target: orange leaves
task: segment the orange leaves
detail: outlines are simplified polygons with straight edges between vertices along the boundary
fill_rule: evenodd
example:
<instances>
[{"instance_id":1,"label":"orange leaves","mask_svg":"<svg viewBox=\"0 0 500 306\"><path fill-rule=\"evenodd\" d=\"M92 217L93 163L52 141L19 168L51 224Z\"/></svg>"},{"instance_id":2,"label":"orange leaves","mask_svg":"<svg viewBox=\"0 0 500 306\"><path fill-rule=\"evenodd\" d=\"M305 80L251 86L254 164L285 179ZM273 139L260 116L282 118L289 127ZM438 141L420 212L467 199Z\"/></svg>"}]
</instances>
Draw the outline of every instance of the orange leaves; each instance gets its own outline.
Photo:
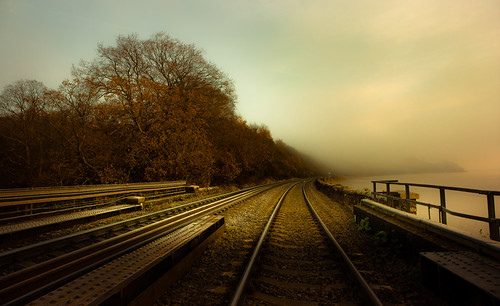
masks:
<instances>
[{"instance_id":1,"label":"orange leaves","mask_svg":"<svg viewBox=\"0 0 500 306\"><path fill-rule=\"evenodd\" d=\"M47 90L40 82L24 81L6 87L0 97L0 165L8 170L0 185L7 186L12 182L19 186L62 184L109 183L132 181L152 181L185 179L190 183L201 185L256 182L266 178L283 178L300 175L310 170L299 154L280 143L275 144L268 127L249 124L235 113L235 90L232 81L214 65L204 59L201 50L160 33L147 40L139 40L136 35L118 37L115 46L99 46L96 60L73 68L73 79L63 81L58 90Z\"/></svg>"}]
</instances>

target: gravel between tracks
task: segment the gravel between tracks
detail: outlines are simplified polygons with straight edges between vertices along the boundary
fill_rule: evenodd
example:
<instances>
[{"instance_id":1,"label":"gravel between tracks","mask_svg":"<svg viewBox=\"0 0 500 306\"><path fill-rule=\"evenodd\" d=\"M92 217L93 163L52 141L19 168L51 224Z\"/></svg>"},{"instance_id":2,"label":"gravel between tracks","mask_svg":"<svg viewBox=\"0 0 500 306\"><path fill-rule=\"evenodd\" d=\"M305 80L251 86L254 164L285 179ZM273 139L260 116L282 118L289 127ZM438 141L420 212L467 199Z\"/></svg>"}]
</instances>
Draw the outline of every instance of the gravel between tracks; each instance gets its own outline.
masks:
<instances>
[{"instance_id":1,"label":"gravel between tracks","mask_svg":"<svg viewBox=\"0 0 500 306\"><path fill-rule=\"evenodd\" d=\"M225 218L226 230L222 237L214 241L207 249L202 256L190 269L185 276L172 285L155 304L158 305L227 305L236 286L250 252L275 204L286 187L281 187L252 198L222 213ZM419 280L418 267L408 263L403 259L398 257L392 247L379 245L373 236L359 231L358 225L353 222L352 207L342 205L331 200L312 186L308 195L313 204L327 226L347 253L359 267L369 284L373 286L383 303L389 305L433 305L436 301L426 296L427 292L421 286Z\"/></svg>"},{"instance_id":2,"label":"gravel between tracks","mask_svg":"<svg viewBox=\"0 0 500 306\"><path fill-rule=\"evenodd\" d=\"M221 213L225 218L226 230L223 236L213 242L183 278L172 285L156 303L158 305L223 305L228 303L236 286L250 252L275 204L288 186L282 186L249 199ZM412 305L435 304L434 300L426 297L427 293L419 283L418 267L410 264L397 256L397 250L393 246L381 245L373 236L359 231L358 225L353 222L352 207L334 202L313 187L308 195L319 214L347 253L364 272L368 282L378 288L377 293L385 304ZM132 217L155 210L163 209L203 198L211 195L202 194L188 200L186 195L184 201L167 201L143 211L114 217L44 234L25 241L18 241L9 246L3 245L4 250L10 248L60 236Z\"/></svg>"},{"instance_id":3,"label":"gravel between tracks","mask_svg":"<svg viewBox=\"0 0 500 306\"><path fill-rule=\"evenodd\" d=\"M251 251L276 203L281 195L289 185L277 187L251 198L221 213L225 218L226 229L223 236L211 243L203 255L192 267L184 277L172 285L158 301L156 305L227 305L246 263L246 259Z\"/></svg>"},{"instance_id":4,"label":"gravel between tracks","mask_svg":"<svg viewBox=\"0 0 500 306\"><path fill-rule=\"evenodd\" d=\"M319 191L311 184L308 194L309 199L320 217L349 257L375 292L384 305L433 305L437 303L421 285L419 275L419 267L408 262L399 255L398 245L391 245L380 237L360 231L359 225L354 222L352 205L343 205L333 201Z\"/></svg>"},{"instance_id":5,"label":"gravel between tracks","mask_svg":"<svg viewBox=\"0 0 500 306\"><path fill-rule=\"evenodd\" d=\"M302 193L303 184L299 184L292 188L284 200L273 222L263 247L248 289L244 305L260 305L264 303L279 303L284 305L303 304L328 305L337 304L362 305L362 299L356 289L354 281L349 278L349 274L340 257L311 213Z\"/></svg>"}]
</instances>

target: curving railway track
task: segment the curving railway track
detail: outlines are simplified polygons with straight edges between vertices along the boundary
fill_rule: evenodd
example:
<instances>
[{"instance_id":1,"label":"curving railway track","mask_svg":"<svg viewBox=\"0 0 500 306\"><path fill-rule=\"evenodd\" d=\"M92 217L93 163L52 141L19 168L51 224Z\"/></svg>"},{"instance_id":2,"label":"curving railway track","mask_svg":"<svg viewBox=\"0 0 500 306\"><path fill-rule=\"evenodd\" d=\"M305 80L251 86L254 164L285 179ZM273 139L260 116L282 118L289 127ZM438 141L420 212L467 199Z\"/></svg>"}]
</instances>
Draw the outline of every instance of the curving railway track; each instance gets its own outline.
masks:
<instances>
[{"instance_id":1,"label":"curving railway track","mask_svg":"<svg viewBox=\"0 0 500 306\"><path fill-rule=\"evenodd\" d=\"M250 305L261 304L283 304L290 305L346 303L383 305L371 289L332 235L315 212L307 197L304 184L300 189L297 185L293 185L285 191L277 203L255 247L231 300L230 305L246 304Z\"/></svg>"}]
</instances>

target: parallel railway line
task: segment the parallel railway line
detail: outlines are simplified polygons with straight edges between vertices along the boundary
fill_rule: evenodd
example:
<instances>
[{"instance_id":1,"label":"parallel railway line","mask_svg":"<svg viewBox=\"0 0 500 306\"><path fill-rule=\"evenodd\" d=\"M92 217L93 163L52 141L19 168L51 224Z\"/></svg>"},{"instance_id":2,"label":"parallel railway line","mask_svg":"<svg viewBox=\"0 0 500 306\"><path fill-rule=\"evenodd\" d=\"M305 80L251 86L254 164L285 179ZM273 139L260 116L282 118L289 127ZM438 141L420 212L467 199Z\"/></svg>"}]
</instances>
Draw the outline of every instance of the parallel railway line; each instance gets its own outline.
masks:
<instances>
[{"instance_id":1,"label":"parallel railway line","mask_svg":"<svg viewBox=\"0 0 500 306\"><path fill-rule=\"evenodd\" d=\"M197 219L224 209L268 189L274 185L266 185L232 193L227 197L206 203L200 200L198 204L192 203L188 206L181 207L108 226L65 237L18 250L9 251L8 254L1 254L0 259L4 260L15 257L23 257L29 261L29 257L44 253L53 249L61 250L79 240L87 240L91 237L97 237L96 241L80 243L89 245L71 251L11 273L0 278L0 304L23 303L39 296L83 274L132 250L142 246ZM148 225L130 230L133 225L139 223L151 223ZM120 235L111 234L115 230L122 231ZM175 209L179 213L173 214Z\"/></svg>"},{"instance_id":2,"label":"parallel railway line","mask_svg":"<svg viewBox=\"0 0 500 306\"><path fill-rule=\"evenodd\" d=\"M8 189L0 190L0 206L7 206L17 204L22 204L43 202L47 202L51 200L57 200L71 198L79 198L100 195L111 195L126 192L137 192L157 190L161 190L167 188L184 186L186 182L184 181L171 181L173 182L155 183L143 183L127 184L107 185L85 186L75 186L52 188L45 187L29 189Z\"/></svg>"},{"instance_id":3,"label":"parallel railway line","mask_svg":"<svg viewBox=\"0 0 500 306\"><path fill-rule=\"evenodd\" d=\"M430 300L420 294L415 282L394 276L397 271L407 273L413 268L400 265L391 270L373 258L372 249L358 248L363 235L350 220L352 216L348 209L328 200L310 184L292 186L292 182L256 187L181 205L143 216L1 253L0 263L6 263L0 270L0 304L13 305L31 303L43 305L68 301L78 304L120 303L153 304L238 304L309 304L314 305L341 304L380 305L380 299L389 303L401 301L418 304ZM151 295L149 278L158 276L156 271L178 271L177 267L170 270L164 266L188 256L183 243L194 247L200 239L196 231L216 224L222 225L205 244L208 248L182 279L177 275L171 279L167 274L169 289L155 289L155 295ZM326 226L312 216L315 209L325 221ZM336 235L339 243L332 241L326 227ZM146 256L155 262L153 270L145 260ZM259 236L266 223L269 233ZM275 209L275 221L266 221ZM241 205L233 206L250 197L254 197ZM163 259L154 259L154 254L161 255ZM252 250L262 250L257 254L251 255ZM254 261L253 265L245 266L247 261ZM245 281L238 279L247 274ZM340 251L340 244L347 252ZM145 303L144 296L150 298ZM258 240L261 246L255 247Z\"/></svg>"},{"instance_id":4,"label":"parallel railway line","mask_svg":"<svg viewBox=\"0 0 500 306\"><path fill-rule=\"evenodd\" d=\"M382 305L380 301L357 270L348 257L316 214L309 201L303 186L302 192L303 196L299 195L298 187L291 186L282 196L278 202L255 247L231 300L230 305L249 304L318 304L341 303L360 303L364 301L374 305ZM362 300L352 294L353 282L357 285L364 299ZM293 195L287 196L290 191Z\"/></svg>"},{"instance_id":5,"label":"parallel railway line","mask_svg":"<svg viewBox=\"0 0 500 306\"><path fill-rule=\"evenodd\" d=\"M201 206L219 200L238 194L240 191L212 197L192 202L125 220L78 232L61 237L40 242L0 253L0 275L5 275L28 267L72 251L76 250L82 246L90 245L101 241L136 229L162 220L169 217Z\"/></svg>"},{"instance_id":6,"label":"parallel railway line","mask_svg":"<svg viewBox=\"0 0 500 306\"><path fill-rule=\"evenodd\" d=\"M185 185L185 181L173 181L175 182L152 183L143 183L112 185L80 186L70 187L43 188L0 190L0 224L4 225L9 224L36 219L52 217L78 211L110 207L124 201L128 196L147 195L148 201L154 201L158 198L176 195L186 193L188 189L193 189L193 187Z\"/></svg>"}]
</instances>

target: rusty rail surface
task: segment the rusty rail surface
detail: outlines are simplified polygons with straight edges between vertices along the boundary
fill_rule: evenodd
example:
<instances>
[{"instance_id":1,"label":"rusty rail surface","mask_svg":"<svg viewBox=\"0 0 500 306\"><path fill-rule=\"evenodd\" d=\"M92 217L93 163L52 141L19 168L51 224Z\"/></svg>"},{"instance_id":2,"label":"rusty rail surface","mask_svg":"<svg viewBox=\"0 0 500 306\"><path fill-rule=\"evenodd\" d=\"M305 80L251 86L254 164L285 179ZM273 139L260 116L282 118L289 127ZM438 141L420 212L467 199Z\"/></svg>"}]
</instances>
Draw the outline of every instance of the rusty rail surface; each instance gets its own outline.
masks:
<instances>
[{"instance_id":1,"label":"rusty rail surface","mask_svg":"<svg viewBox=\"0 0 500 306\"><path fill-rule=\"evenodd\" d=\"M437 185L410 183L404 183L397 180L378 180L376 181L372 181L373 187L373 194L395 200L402 200L427 207L429 211L429 219L431 207L439 211L439 222L443 224L447 224L447 213L458 217L485 222L489 224L490 239L497 241L500 241L500 219L496 217L495 210L495 205L494 196L500 196L500 191L485 190L468 188L457 187ZM488 210L488 217L484 217L462 213L450 210L446 206L446 190L485 195L486 197L486 202ZM431 204L409 199L410 193L410 187L419 187L439 190L440 198L440 205ZM406 199L402 199L391 196L391 185L405 186ZM377 184L386 184L386 191L377 192Z\"/></svg>"}]
</instances>

